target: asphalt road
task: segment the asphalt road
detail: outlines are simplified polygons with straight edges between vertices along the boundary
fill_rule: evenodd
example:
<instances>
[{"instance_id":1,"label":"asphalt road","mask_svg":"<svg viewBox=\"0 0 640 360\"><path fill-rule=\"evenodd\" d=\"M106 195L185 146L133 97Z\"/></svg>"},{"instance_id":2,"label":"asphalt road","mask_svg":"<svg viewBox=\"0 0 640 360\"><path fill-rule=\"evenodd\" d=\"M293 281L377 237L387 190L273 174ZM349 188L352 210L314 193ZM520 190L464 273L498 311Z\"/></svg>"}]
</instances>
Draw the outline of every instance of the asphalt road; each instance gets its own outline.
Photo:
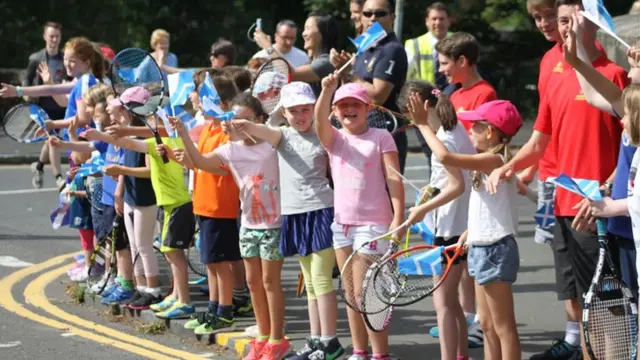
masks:
<instances>
[{"instance_id":1,"label":"asphalt road","mask_svg":"<svg viewBox=\"0 0 640 360\"><path fill-rule=\"evenodd\" d=\"M70 258L48 265L29 267L7 267L16 261L6 257L12 257L28 263L39 264L60 255L80 251L78 239L73 230L65 229L53 231L48 216L57 203L56 192L46 189L54 186L50 171L45 170L45 191L34 192L31 188L28 166L0 166L0 302L0 359L25 359L45 357L63 357L101 359L136 359L144 357L190 357L169 354L171 349L203 357L222 359L236 359L235 355L210 346L204 346L190 339L167 334L153 336L141 334L134 324L113 322L94 307L73 305L64 293L64 277L49 276ZM520 273L514 288L518 327L525 358L548 347L552 340L563 335L565 317L562 303L556 300L551 252L548 246L535 244L533 240L533 204L525 198L517 198L520 223L518 241L521 259ZM414 305L396 310L390 329L391 352L405 359L439 359L438 341L428 336L428 329L436 324L432 302L428 299ZM295 298L295 282L299 268L295 259L288 259L284 267L283 276L287 302L286 310L287 334L296 347L301 346L308 331L308 324L305 298ZM420 185L424 185L428 170L424 156L420 154L410 154L405 175ZM345 309L341 303L338 328L341 341L346 346L350 345ZM133 353L124 346L123 341L138 349L156 349L157 354ZM68 314L55 316L42 302L47 301ZM78 324L71 316L76 315L94 325ZM118 331L108 336L103 328L96 329L100 324ZM470 355L475 359L482 359L482 350L473 350ZM407 203L413 202L414 192L407 186ZM238 327L250 325L251 320L239 321ZM204 299L198 299L196 305L204 305ZM128 340L124 335L135 336L135 340ZM151 341L159 345L153 346L143 341ZM50 279L48 283L42 281L47 275Z\"/></svg>"}]
</instances>

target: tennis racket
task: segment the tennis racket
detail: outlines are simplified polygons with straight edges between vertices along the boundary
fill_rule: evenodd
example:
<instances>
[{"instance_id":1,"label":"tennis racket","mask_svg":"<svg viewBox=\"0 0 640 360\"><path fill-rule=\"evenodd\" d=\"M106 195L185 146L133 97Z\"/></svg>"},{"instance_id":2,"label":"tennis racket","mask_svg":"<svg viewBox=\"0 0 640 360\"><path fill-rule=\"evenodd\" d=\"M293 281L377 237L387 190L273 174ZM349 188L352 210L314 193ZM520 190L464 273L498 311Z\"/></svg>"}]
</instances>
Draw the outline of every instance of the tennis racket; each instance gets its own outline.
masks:
<instances>
[{"instance_id":1,"label":"tennis racket","mask_svg":"<svg viewBox=\"0 0 640 360\"><path fill-rule=\"evenodd\" d=\"M364 315L365 324L374 332L381 332L387 329L390 324L394 308L388 303L381 302L375 292L374 275L379 271L381 266L387 266L385 260L392 256L399 250L399 244L392 242L389 249L386 254L372 263L367 270L362 285L362 307ZM415 207L434 197L440 193L439 189L427 185L423 191L420 191L416 199ZM408 247L410 235L409 229L406 234L405 247Z\"/></svg>"},{"instance_id":2,"label":"tennis racket","mask_svg":"<svg viewBox=\"0 0 640 360\"><path fill-rule=\"evenodd\" d=\"M115 239L120 226L117 217L116 217L113 222L112 230L110 236L106 236L102 239L99 240L90 257L89 262L89 271L87 279L87 287L96 294L101 294L108 284L108 280L117 276L117 260L115 246ZM100 274L96 274L97 270L95 264L98 264L105 267L104 268L105 273L101 276Z\"/></svg>"},{"instance_id":3,"label":"tennis racket","mask_svg":"<svg viewBox=\"0 0 640 360\"><path fill-rule=\"evenodd\" d=\"M164 83L163 73L149 52L142 49L136 48L128 48L119 52L112 61L109 71L109 75L114 91L117 96L121 96L127 89L134 87L141 87L148 93L149 97L145 103L123 102L123 106L134 115L142 120L152 131L157 144L161 146L162 142L158 129L158 125L160 121L157 117L153 116L154 120L150 123L149 118L156 113L158 109L165 106L169 103L167 95L167 88ZM161 154L164 163L169 163L166 154Z\"/></svg>"},{"instance_id":4,"label":"tennis racket","mask_svg":"<svg viewBox=\"0 0 640 360\"><path fill-rule=\"evenodd\" d=\"M101 202L103 191L103 181L102 177L89 176L87 179L86 193L87 199L90 203L92 207L99 211L103 211L105 205Z\"/></svg>"},{"instance_id":5,"label":"tennis racket","mask_svg":"<svg viewBox=\"0 0 640 360\"><path fill-rule=\"evenodd\" d=\"M277 57L269 60L261 66L254 79L251 89L251 94L259 100L267 114L271 114L279 104L281 95L281 89L291 81L292 73L290 65L284 58Z\"/></svg>"},{"instance_id":6,"label":"tennis racket","mask_svg":"<svg viewBox=\"0 0 640 360\"><path fill-rule=\"evenodd\" d=\"M637 305L633 300L631 291L620 278L612 260L608 245L606 220L602 219L596 219L598 241L600 246L598 262L589 290L585 297L585 302L582 320L585 341L590 357L595 360L636 359L637 355L638 319ZM605 261L608 266L605 270Z\"/></svg>"},{"instance_id":7,"label":"tennis racket","mask_svg":"<svg viewBox=\"0 0 640 360\"><path fill-rule=\"evenodd\" d=\"M15 106L10 109L5 116L3 122L3 131L12 139L21 143L34 143L46 140L48 139L48 134L53 134L46 129L45 121L50 119L48 115L42 108L34 104L24 103ZM45 135L38 135L40 129L44 131Z\"/></svg>"},{"instance_id":8,"label":"tennis racket","mask_svg":"<svg viewBox=\"0 0 640 360\"><path fill-rule=\"evenodd\" d=\"M372 128L385 129L393 134L403 132L414 126L413 122L409 119L401 114L390 110L384 107L370 103L371 110L367 113L367 117L366 119L369 127ZM330 114L330 120L333 126L339 129L342 127L339 121L333 112Z\"/></svg>"},{"instance_id":9,"label":"tennis racket","mask_svg":"<svg viewBox=\"0 0 640 360\"><path fill-rule=\"evenodd\" d=\"M419 245L401 251L386 259L376 270L373 283L375 288L375 293L381 303L397 306L407 306L415 303L431 295L444 281L458 257L464 253L464 248L453 245L447 247L428 245Z\"/></svg>"}]
</instances>

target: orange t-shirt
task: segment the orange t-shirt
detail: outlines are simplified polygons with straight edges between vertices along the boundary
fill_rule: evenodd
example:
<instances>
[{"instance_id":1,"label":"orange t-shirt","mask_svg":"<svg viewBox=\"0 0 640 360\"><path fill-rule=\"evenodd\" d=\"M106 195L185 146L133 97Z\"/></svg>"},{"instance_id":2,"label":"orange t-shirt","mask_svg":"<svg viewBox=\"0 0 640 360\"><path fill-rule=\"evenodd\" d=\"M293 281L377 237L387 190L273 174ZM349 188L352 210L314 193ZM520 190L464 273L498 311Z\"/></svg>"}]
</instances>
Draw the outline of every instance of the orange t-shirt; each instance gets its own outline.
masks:
<instances>
[{"instance_id":1,"label":"orange t-shirt","mask_svg":"<svg viewBox=\"0 0 640 360\"><path fill-rule=\"evenodd\" d=\"M215 175L201 170L194 170L194 180L193 203L194 214L214 218L234 219L238 217L239 209L240 205L239 190L231 174L224 176ZM215 126L214 122L210 122L204 126L198 142L198 149L200 153L204 154L212 152L221 145L226 144L229 140L228 135L223 132L221 126Z\"/></svg>"},{"instance_id":2,"label":"orange t-shirt","mask_svg":"<svg viewBox=\"0 0 640 360\"><path fill-rule=\"evenodd\" d=\"M581 90L575 70L569 67L564 69L557 80L548 83L539 108L539 114L533 129L551 137L550 141L556 150L556 168L552 176L558 176L561 172L573 178L605 181L617 166L618 154L622 130L620 122L612 116L588 104ZM595 69L622 89L630 83L626 72L603 55L592 63ZM557 186L554 208L555 216L575 216L578 212L573 208L582 198Z\"/></svg>"},{"instance_id":3,"label":"orange t-shirt","mask_svg":"<svg viewBox=\"0 0 640 360\"><path fill-rule=\"evenodd\" d=\"M498 99L495 91L491 85L485 80L481 80L469 88L461 88L457 90L451 95L450 99L457 112L474 110L484 103ZM457 120L462 124L468 132L474 124L471 122L460 120Z\"/></svg>"}]
</instances>

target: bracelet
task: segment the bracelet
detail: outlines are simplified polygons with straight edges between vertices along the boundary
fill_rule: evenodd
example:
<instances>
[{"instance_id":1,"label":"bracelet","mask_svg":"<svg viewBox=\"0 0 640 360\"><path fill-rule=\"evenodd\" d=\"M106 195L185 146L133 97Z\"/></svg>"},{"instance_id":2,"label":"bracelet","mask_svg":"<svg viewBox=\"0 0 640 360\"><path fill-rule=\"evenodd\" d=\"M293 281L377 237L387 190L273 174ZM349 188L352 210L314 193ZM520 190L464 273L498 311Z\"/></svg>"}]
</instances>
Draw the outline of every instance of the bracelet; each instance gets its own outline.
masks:
<instances>
[{"instance_id":1,"label":"bracelet","mask_svg":"<svg viewBox=\"0 0 640 360\"><path fill-rule=\"evenodd\" d=\"M16 93L18 97L22 97L24 94L24 89L22 87L18 86L14 87L16 88Z\"/></svg>"}]
</instances>

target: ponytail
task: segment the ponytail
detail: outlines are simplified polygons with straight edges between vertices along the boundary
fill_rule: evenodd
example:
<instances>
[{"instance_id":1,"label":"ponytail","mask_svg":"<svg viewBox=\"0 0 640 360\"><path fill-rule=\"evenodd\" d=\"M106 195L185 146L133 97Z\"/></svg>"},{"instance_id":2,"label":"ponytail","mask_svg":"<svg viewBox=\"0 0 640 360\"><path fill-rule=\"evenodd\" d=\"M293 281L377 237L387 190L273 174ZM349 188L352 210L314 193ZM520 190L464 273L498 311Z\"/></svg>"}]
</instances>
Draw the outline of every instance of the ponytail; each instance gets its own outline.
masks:
<instances>
[{"instance_id":1,"label":"ponytail","mask_svg":"<svg viewBox=\"0 0 640 360\"><path fill-rule=\"evenodd\" d=\"M399 94L397 102L400 113L407 113L410 95L415 92L419 94L423 100L427 100L430 107L435 109L436 113L440 120L442 126L445 131L452 131L457 125L457 117L455 109L450 100L449 96L440 91L432 84L423 80L410 80L405 83Z\"/></svg>"},{"instance_id":2,"label":"ponytail","mask_svg":"<svg viewBox=\"0 0 640 360\"><path fill-rule=\"evenodd\" d=\"M97 79L102 80L105 76L105 59L102 54L102 52L97 44L93 44L93 52L91 62L91 69L92 73Z\"/></svg>"}]
</instances>

